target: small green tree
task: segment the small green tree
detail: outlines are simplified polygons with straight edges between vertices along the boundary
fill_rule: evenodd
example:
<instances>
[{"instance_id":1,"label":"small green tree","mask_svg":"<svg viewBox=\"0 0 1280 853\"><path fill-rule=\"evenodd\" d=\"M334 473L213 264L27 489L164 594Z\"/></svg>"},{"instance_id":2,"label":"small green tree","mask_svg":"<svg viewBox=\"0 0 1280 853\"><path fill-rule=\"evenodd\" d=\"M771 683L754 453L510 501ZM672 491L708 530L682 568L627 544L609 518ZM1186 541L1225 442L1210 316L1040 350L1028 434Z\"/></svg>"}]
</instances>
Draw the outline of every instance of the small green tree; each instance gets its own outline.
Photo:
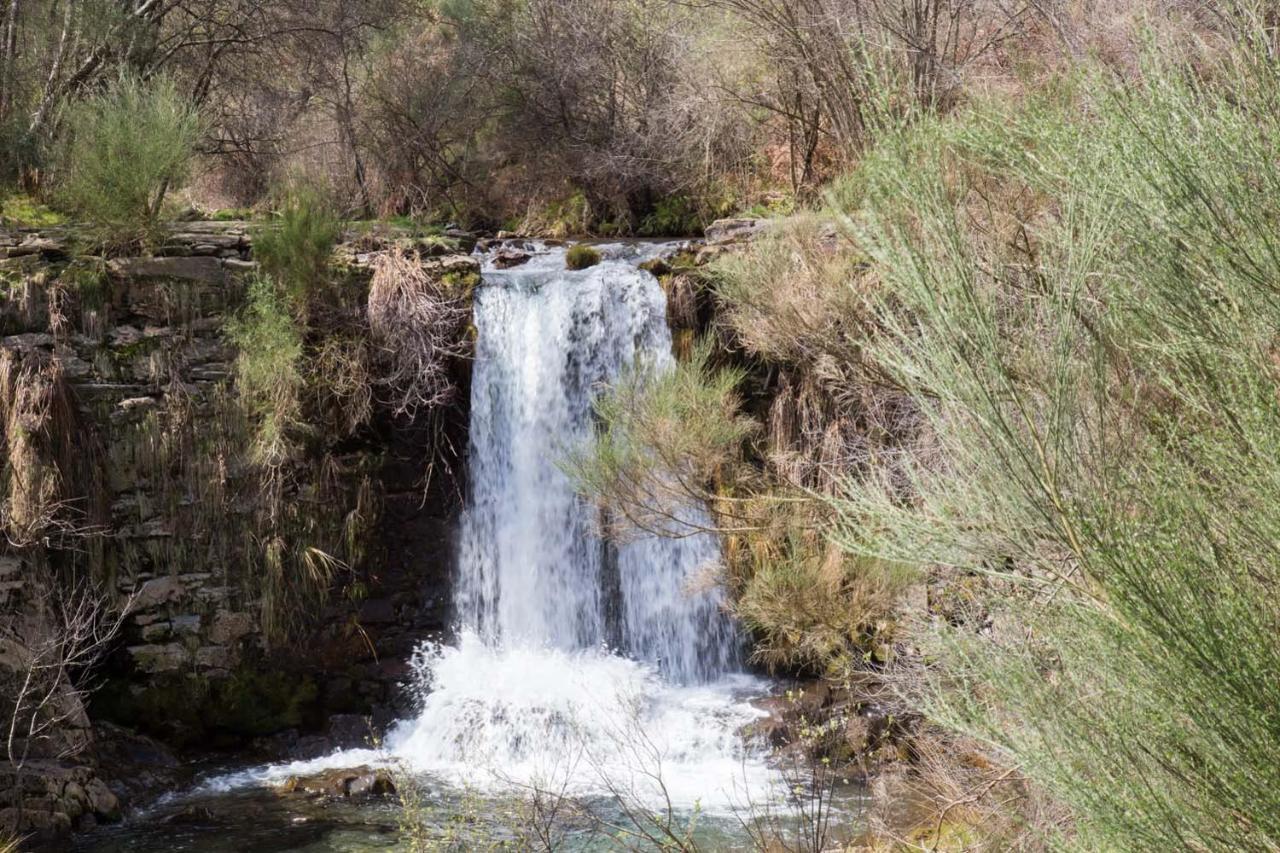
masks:
<instances>
[{"instance_id":1,"label":"small green tree","mask_svg":"<svg viewBox=\"0 0 1280 853\"><path fill-rule=\"evenodd\" d=\"M272 279L289 299L297 311L305 313L308 301L325 293L332 280L331 262L334 248L342 233L343 225L331 202L320 190L305 182L294 182L278 191L277 211L269 223L256 230L253 236L254 256L265 275Z\"/></svg>"},{"instance_id":2,"label":"small green tree","mask_svg":"<svg viewBox=\"0 0 1280 853\"><path fill-rule=\"evenodd\" d=\"M122 76L106 90L70 107L66 119L66 134L57 156L60 179L57 194L60 205L88 220L106 242L122 244L146 239L155 232L167 191L185 180L203 128L197 111L167 76L144 80L129 75Z\"/></svg>"}]
</instances>

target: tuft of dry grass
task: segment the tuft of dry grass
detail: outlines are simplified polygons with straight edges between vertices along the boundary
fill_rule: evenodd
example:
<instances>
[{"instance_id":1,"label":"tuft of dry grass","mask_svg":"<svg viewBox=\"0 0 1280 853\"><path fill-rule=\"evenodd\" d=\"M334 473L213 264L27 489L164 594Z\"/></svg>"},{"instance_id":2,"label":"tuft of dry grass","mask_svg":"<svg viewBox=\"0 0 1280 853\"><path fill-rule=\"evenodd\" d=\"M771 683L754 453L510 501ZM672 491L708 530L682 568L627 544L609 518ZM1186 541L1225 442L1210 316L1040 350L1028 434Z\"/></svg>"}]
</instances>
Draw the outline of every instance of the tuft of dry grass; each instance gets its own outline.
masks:
<instances>
[{"instance_id":1,"label":"tuft of dry grass","mask_svg":"<svg viewBox=\"0 0 1280 853\"><path fill-rule=\"evenodd\" d=\"M335 332L318 343L310 360L312 375L323 377L322 381L313 384L312 389L318 398L320 409L328 413L327 419L338 426L342 433L349 435L368 422L373 412L374 371L368 347L360 338Z\"/></svg>"},{"instance_id":2,"label":"tuft of dry grass","mask_svg":"<svg viewBox=\"0 0 1280 853\"><path fill-rule=\"evenodd\" d=\"M22 547L53 536L83 536L93 533L102 520L104 495L101 480L101 451L93 435L82 427L77 406L58 359L6 350L0 352L0 419L6 455L4 466L4 496L0 511L6 535L13 546Z\"/></svg>"},{"instance_id":3,"label":"tuft of dry grass","mask_svg":"<svg viewBox=\"0 0 1280 853\"><path fill-rule=\"evenodd\" d=\"M872 803L868 815L868 837L878 844L911 850L1033 853L1051 848L1050 838L1060 838L1071 817L1061 805L1051 801L1016 768L992 753L988 746L926 723L911 735L907 747L911 759L878 776L871 785Z\"/></svg>"},{"instance_id":4,"label":"tuft of dry grass","mask_svg":"<svg viewBox=\"0 0 1280 853\"><path fill-rule=\"evenodd\" d=\"M388 404L397 415L413 416L421 410L429 410L447 403L456 391L449 374L452 362L466 354L468 346L465 333L470 313L464 301L450 296L424 269L419 255L388 252L375 260L368 300L368 317L370 329L376 348L377 384L389 394Z\"/></svg>"},{"instance_id":5,"label":"tuft of dry grass","mask_svg":"<svg viewBox=\"0 0 1280 853\"><path fill-rule=\"evenodd\" d=\"M896 631L895 610L900 594L915 577L908 569L887 562L849 554L828 539L824 529L832 522L819 502L804 499L778 500L778 495L763 495L750 502L748 511L758 527L731 536L725 553L730 584L737 591L733 610L755 634L753 660L773 670L802 670L835 676L863 666L871 659L885 658Z\"/></svg>"}]
</instances>

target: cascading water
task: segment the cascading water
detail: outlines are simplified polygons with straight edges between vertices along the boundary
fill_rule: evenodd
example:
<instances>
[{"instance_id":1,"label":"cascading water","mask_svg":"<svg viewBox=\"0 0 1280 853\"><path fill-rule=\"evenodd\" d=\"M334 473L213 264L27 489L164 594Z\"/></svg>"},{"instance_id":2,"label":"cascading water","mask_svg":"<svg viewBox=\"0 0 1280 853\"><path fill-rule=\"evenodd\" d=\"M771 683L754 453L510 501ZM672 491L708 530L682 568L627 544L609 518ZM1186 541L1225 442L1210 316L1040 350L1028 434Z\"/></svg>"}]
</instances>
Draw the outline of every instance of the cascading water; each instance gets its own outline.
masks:
<instances>
[{"instance_id":1,"label":"cascading water","mask_svg":"<svg viewBox=\"0 0 1280 853\"><path fill-rule=\"evenodd\" d=\"M459 627L455 644L423 647L414 660L421 705L419 714L388 731L383 748L400 764L467 789L542 788L574 795L606 794L660 806L726 810L768 799L776 781L759 750L746 745L740 730L763 715L747 701L765 692L767 685L739 671L739 639L714 586L695 582L718 559L718 544L710 533L671 539L641 534L613 544L600 538L594 506L578 497L557 462L592 435L594 400L602 388L642 361L659 372L672 366L664 294L656 279L636 266L642 255L637 247L610 246L602 263L585 271L567 272L563 249L540 250L525 266L503 272L488 262L474 308L478 338L473 377L469 466L471 497L464 517L454 597ZM387 754L351 750L317 762L269 768L253 775L258 782L333 765L383 760ZM704 507L677 508L696 527L708 521Z\"/></svg>"},{"instance_id":2,"label":"cascading water","mask_svg":"<svg viewBox=\"0 0 1280 853\"><path fill-rule=\"evenodd\" d=\"M478 340L472 391L469 506L463 518L455 600L461 631L456 646L425 649L417 662L423 689L422 712L388 739L397 754L420 768L473 785L491 781L554 786L577 792L612 791L625 779L628 796L726 805L768 776L762 761L745 750L739 729L760 715L741 697L762 687L738 671L739 640L716 588L693 583L719 556L715 537L704 533L673 539L641 534L613 544L600 538L594 506L580 498L557 463L593 433L593 402L601 389L635 364L662 371L672 365L664 295L656 279L638 268L634 249L609 246L605 262L581 272L566 271L563 250L542 251L524 266L503 272L487 264L475 311ZM705 509L689 505L680 509L695 526L706 521Z\"/></svg>"},{"instance_id":3,"label":"cascading water","mask_svg":"<svg viewBox=\"0 0 1280 853\"><path fill-rule=\"evenodd\" d=\"M702 682L727 673L737 663L737 639L715 590L690 593L689 581L718 557L717 542L705 533L674 539L644 535L613 545L596 536L595 508L580 499L556 462L591 436L593 401L600 388L640 361L657 371L671 367L671 345L662 290L652 276L624 260L610 260L580 273L566 272L562 252L552 252L512 271L489 271L474 305L478 344L473 378L470 463L471 503L464 517L455 602L461 623L493 645L531 645L573 650L609 645L658 666L664 676L678 683Z\"/></svg>"}]
</instances>

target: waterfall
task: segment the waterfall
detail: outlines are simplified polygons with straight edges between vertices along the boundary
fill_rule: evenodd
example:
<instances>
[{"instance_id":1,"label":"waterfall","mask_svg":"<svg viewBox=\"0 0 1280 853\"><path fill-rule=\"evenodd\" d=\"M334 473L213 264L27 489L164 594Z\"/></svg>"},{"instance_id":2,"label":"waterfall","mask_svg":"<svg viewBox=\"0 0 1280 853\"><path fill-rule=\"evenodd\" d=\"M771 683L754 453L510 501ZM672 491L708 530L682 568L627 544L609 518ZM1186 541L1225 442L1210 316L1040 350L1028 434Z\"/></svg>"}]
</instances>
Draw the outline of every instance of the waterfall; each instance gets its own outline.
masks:
<instances>
[{"instance_id":1,"label":"waterfall","mask_svg":"<svg viewBox=\"0 0 1280 853\"><path fill-rule=\"evenodd\" d=\"M658 371L672 367L664 294L655 278L624 259L610 260L582 272L567 272L560 252L549 253L511 271L489 271L476 299L475 317L478 339L473 379L469 465L471 500L463 519L455 598L460 622L492 644L531 644L569 651L606 645L657 666L666 678L681 683L706 682L736 667L737 639L716 589L690 590L699 573L709 570L719 557L717 540L707 532L676 539L641 534L612 545L597 536L596 509L578 496L557 462L592 436L592 403L601 389L639 361ZM692 506L680 508L692 522L706 524L705 512Z\"/></svg>"},{"instance_id":2,"label":"waterfall","mask_svg":"<svg viewBox=\"0 0 1280 853\"><path fill-rule=\"evenodd\" d=\"M470 498L463 518L455 590L458 631L453 644L424 644L412 662L420 708L387 732L382 751L349 750L314 761L275 766L214 780L217 787L259 783L328 767L388 760L465 791L535 790L629 800L657 810L675 808L722 814L772 798L779 783L759 747L743 740L743 728L764 715L749 700L766 692L767 684L739 671L739 640L715 586L696 581L719 558L717 539L706 533L673 540L639 535L611 544L600 537L594 506L578 497L558 462L593 434L593 402L604 387L641 361L658 371L672 368L664 295L656 279L637 268L643 250L623 245L606 247L606 261L585 271L567 272L563 249L543 249L517 270L499 271L488 261L476 297L477 350L473 376L469 464ZM675 509L694 525L706 527L706 508L690 505Z\"/></svg>"},{"instance_id":3,"label":"waterfall","mask_svg":"<svg viewBox=\"0 0 1280 853\"><path fill-rule=\"evenodd\" d=\"M765 691L761 682L739 672L739 639L715 585L696 582L719 558L717 538L707 532L676 539L636 534L613 544L601 538L593 504L580 498L557 463L593 434L593 402L605 387L641 361L657 372L673 367L664 293L654 277L638 268L637 247L607 247L605 262L584 271L566 271L563 249L543 250L518 269L501 271L488 264L476 300L477 349L473 375L469 463L470 500L463 521L454 597L460 630L455 645L425 647L415 662L422 694L422 711L387 737L396 755L414 766L464 785L511 784L617 795L621 783L632 798L709 809L734 804L748 791L759 795L772 778L759 753L745 744L740 730L762 714L747 699ZM677 508L694 525L707 526L706 509L693 505Z\"/></svg>"}]
</instances>

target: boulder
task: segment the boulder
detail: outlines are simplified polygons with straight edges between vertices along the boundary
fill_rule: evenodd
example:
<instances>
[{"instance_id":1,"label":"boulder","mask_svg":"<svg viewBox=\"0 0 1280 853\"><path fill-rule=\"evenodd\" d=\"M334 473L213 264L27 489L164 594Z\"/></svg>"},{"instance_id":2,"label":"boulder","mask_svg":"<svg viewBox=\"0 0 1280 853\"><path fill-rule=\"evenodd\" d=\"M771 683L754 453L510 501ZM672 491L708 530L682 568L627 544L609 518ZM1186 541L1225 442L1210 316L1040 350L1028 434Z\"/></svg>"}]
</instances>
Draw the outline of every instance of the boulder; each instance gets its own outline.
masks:
<instances>
[{"instance_id":1,"label":"boulder","mask_svg":"<svg viewBox=\"0 0 1280 853\"><path fill-rule=\"evenodd\" d=\"M227 258L222 261L222 266L231 273L247 273L256 270L258 266L257 262L232 258Z\"/></svg>"},{"instance_id":2,"label":"boulder","mask_svg":"<svg viewBox=\"0 0 1280 853\"><path fill-rule=\"evenodd\" d=\"M500 269L506 269L518 266L528 262L532 256L529 253L522 250L511 248L505 248L498 251L493 258L493 262L494 266Z\"/></svg>"},{"instance_id":3,"label":"boulder","mask_svg":"<svg viewBox=\"0 0 1280 853\"><path fill-rule=\"evenodd\" d=\"M220 610L215 616L208 636L210 641L218 645L229 646L233 645L241 639L255 631L254 619L249 613Z\"/></svg>"},{"instance_id":4,"label":"boulder","mask_svg":"<svg viewBox=\"0 0 1280 853\"><path fill-rule=\"evenodd\" d=\"M737 242L755 237L771 227L771 221L765 219L743 218L727 218L717 220L706 227L704 233L707 244L715 244Z\"/></svg>"},{"instance_id":5,"label":"boulder","mask_svg":"<svg viewBox=\"0 0 1280 853\"><path fill-rule=\"evenodd\" d=\"M385 769L363 766L349 769L330 770L308 776L291 777L278 788L279 792L287 794L307 794L343 798L378 796L395 793L396 787L390 772Z\"/></svg>"},{"instance_id":6,"label":"boulder","mask_svg":"<svg viewBox=\"0 0 1280 853\"><path fill-rule=\"evenodd\" d=\"M0 342L6 349L28 350L54 347L54 338L51 334L33 332L20 334L4 337Z\"/></svg>"}]
</instances>

